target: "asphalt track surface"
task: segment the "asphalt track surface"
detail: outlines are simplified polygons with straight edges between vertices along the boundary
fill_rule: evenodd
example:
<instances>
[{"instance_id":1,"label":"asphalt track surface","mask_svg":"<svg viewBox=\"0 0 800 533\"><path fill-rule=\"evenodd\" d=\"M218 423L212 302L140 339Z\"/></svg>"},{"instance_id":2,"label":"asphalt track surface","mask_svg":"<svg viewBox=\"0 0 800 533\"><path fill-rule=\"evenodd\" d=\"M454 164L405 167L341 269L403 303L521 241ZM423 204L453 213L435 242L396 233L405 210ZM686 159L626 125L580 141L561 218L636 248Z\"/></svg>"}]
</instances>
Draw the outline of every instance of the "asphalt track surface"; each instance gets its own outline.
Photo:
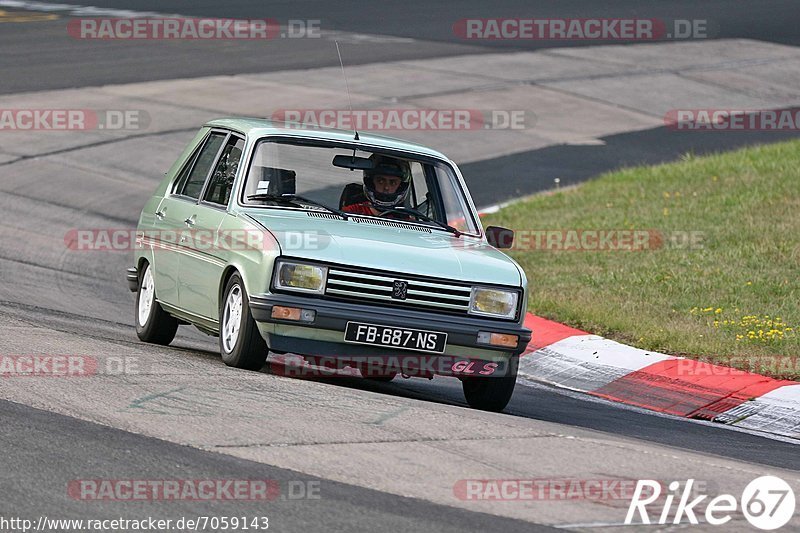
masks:
<instances>
[{"instance_id":1,"label":"asphalt track surface","mask_svg":"<svg viewBox=\"0 0 800 533\"><path fill-rule=\"evenodd\" d=\"M322 32L340 32L381 36L385 39L360 39L344 36L309 39L274 39L267 42L230 41L224 42L137 42L133 47L129 41L106 42L84 41L67 36L65 11L52 11L60 18L34 24L0 23L0 70L6 74L0 79L0 94L16 92L166 79L312 68L338 65L332 38L341 39L347 64L357 64L491 52L602 44L603 41L465 40L454 35L452 27L458 19L515 17L558 18L583 18L604 17L709 20L710 35L720 38L748 38L793 45L800 44L800 11L793 0L769 0L758 2L743 0L716 0L701 2L686 0L657 1L627 0L612 3L583 0L552 2L531 2L520 0L487 3L481 0L462 2L432 2L428 0L351 2L306 1L256 2L245 0L229 2L165 2L150 0L134 2L100 0L96 2L57 2L61 4L164 13L197 17L270 18L284 24L289 20L318 20Z\"/></svg>"},{"instance_id":2,"label":"asphalt track surface","mask_svg":"<svg viewBox=\"0 0 800 533\"><path fill-rule=\"evenodd\" d=\"M63 485L90 472L105 479L136 478L256 478L317 480L294 471L152 438L12 402L0 401L3 471L0 480L2 514L87 518L123 515L142 517L142 507L131 503L78 503L67 496ZM5 323L36 326L62 354L76 346L74 338L82 337L81 351L100 343L145 349L152 358L186 361L200 374L221 367L214 341L184 326L174 347L142 347L133 330L133 297L123 285L127 254L64 256L63 251L31 250L35 243L5 237L0 245L0 319ZM329 50L315 44L279 42L269 52L244 59L236 47L228 53L207 47L188 49L155 43L149 48L111 46L94 52L62 37L64 20L27 24L1 26L2 72L22 72L0 80L0 93L225 73L257 72L333 64ZM540 386L520 384L504 416L520 424L554 423L595 432L598 437L664 445L678 455L686 451L701 452L711 461L726 458L757 468L762 465L800 472L800 458L796 444L621 407ZM473 53L477 49L438 32L453 19L475 16L524 16L534 10L529 3L494 4L489 14L480 2L459 3L457 8L424 2L370 3L368 7L342 6L327 2L274 4L267 11L250 3L228 2L223 9L208 1L188 5L137 1L135 9L203 16L319 18L336 30L407 37L420 41L403 45L389 42L354 46L349 61L364 62ZM267 513L280 530L371 531L528 531L547 530L531 522L492 516L322 478L325 489L323 499L271 502ZM765 135L683 137L666 146L662 129L616 136L603 147L560 147L508 157L504 165L557 164L580 180L625 163L669 160L679 148L703 151L785 138ZM59 202L0 193L4 222L46 233L49 224L78 226L83 221L103 220L105 224L135 225L140 207L153 183L109 199L98 193L97 183L87 182L84 190L66 191ZM720 20L726 36L745 36L797 45L796 11L790 2L717 2L698 4L690 2L625 2L616 4L617 15L703 17ZM412 400L431 414L466 407L457 381L438 378L432 382L411 379L382 385L355 379L321 380L330 395L382 396ZM253 503L148 502L147 514L162 516L257 514ZM535 16L612 15L595 2L562 2L551 14L536 8ZM492 191L472 183L472 190L481 205L493 201ZM16 338L3 351L23 354L26 338ZM8 164L0 170L3 179L25 170ZM131 8L128 2L94 2L102 7ZM549 183L523 185L526 192L548 187ZM519 47L514 43L486 45L486 51L496 51L495 46ZM465 175L473 168L494 163L480 162L465 166Z\"/></svg>"},{"instance_id":3,"label":"asphalt track surface","mask_svg":"<svg viewBox=\"0 0 800 533\"><path fill-rule=\"evenodd\" d=\"M288 496L265 502L219 501L215 502L167 501L148 502L146 514L160 519L203 516L268 516L273 529L299 531L325 530L374 531L377 524L392 531L443 531L447 532L500 530L505 531L556 531L552 528L453 508L306 476L299 478L295 472L253 462L185 447L6 402L0 402L0 417L3 422L2 444L5 451L3 460L5 472L25 472L26 476L4 479L0 484L4 495L3 514L35 518L42 515L67 519L104 519L110 517L110 506L104 502L93 505L71 499L63 489L81 469L90 466L112 479L268 479L284 485L300 481L313 492L324 487L324 499L293 499ZM113 516L143 519L141 501L113 505ZM40 468L30 469L32 459L40 463Z\"/></svg>"},{"instance_id":4,"label":"asphalt track surface","mask_svg":"<svg viewBox=\"0 0 800 533\"><path fill-rule=\"evenodd\" d=\"M32 13L53 15L55 19L24 23L0 22L0 86L0 94L169 79L315 68L338 65L333 39L340 40L347 65L485 53L601 44L596 41L465 41L452 34L453 21L471 17L641 17L672 19L706 19L714 22L720 38L749 38L791 45L800 44L800 12L792 0L757 2L717 0L700 4L689 1L657 2L635 1L615 2L613 7L585 0L574 0L553 5L518 1L485 3L481 2L435 3L422 1L353 3L315 2L225 2L167 2L145 1L132 4L124 1L62 2L58 5L95 6L105 9L128 9L198 17L272 18L284 23L289 20L319 20L324 38L274 39L267 42L242 40L205 42L181 41L83 41L69 36L65 28L72 12L66 8ZM686 153L701 154L797 137L799 132L706 132L674 131L663 127L602 137L603 144L587 146L561 145L460 165L477 205L485 206L553 187L551 176L560 176L562 184L574 184L615 168L672 161ZM497 188L486 176L504 175L505 187ZM542 170L532 177L529 170L533 168Z\"/></svg>"}]
</instances>

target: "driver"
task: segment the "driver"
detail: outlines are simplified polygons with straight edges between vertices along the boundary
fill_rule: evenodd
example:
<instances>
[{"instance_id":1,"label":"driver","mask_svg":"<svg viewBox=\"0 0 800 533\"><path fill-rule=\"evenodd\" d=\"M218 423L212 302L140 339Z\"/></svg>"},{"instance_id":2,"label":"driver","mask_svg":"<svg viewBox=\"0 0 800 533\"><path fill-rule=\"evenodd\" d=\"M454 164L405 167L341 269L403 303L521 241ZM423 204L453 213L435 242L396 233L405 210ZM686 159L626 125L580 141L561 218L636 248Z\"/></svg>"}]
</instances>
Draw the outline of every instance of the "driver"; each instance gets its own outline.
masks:
<instances>
[{"instance_id":1,"label":"driver","mask_svg":"<svg viewBox=\"0 0 800 533\"><path fill-rule=\"evenodd\" d=\"M351 213L376 216L383 212L403 205L410 192L411 172L409 162L396 158L374 154L370 158L373 162L373 168L364 171L363 182L363 189L366 200L361 202L343 206L341 210Z\"/></svg>"}]
</instances>

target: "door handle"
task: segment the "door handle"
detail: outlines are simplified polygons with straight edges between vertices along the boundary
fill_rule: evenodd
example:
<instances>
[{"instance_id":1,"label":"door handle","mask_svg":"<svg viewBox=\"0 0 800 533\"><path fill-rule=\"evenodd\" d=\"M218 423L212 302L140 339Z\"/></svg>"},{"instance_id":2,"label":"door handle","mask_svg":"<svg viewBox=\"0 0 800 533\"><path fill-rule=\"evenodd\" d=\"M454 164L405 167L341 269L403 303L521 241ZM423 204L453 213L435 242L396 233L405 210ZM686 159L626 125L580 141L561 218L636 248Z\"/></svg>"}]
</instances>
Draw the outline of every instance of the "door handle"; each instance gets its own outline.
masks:
<instances>
[{"instance_id":1,"label":"door handle","mask_svg":"<svg viewBox=\"0 0 800 533\"><path fill-rule=\"evenodd\" d=\"M156 211L155 214L156 218L160 220L163 220L166 214L166 211L164 210L158 210L160 211Z\"/></svg>"},{"instance_id":2,"label":"door handle","mask_svg":"<svg viewBox=\"0 0 800 533\"><path fill-rule=\"evenodd\" d=\"M185 224L190 227L194 225L196 221L196 215L192 215L192 216L184 220Z\"/></svg>"}]
</instances>

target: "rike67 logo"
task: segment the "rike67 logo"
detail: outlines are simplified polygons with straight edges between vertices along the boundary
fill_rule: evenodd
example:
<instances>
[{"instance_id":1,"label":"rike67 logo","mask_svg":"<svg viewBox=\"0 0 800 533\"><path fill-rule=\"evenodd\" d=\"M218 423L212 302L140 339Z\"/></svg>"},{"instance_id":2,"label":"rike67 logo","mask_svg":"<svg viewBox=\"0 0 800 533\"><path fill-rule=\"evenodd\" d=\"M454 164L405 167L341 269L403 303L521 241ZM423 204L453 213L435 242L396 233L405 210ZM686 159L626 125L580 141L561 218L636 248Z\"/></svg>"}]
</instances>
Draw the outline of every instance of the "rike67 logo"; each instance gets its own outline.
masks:
<instances>
[{"instance_id":1,"label":"rike67 logo","mask_svg":"<svg viewBox=\"0 0 800 533\"><path fill-rule=\"evenodd\" d=\"M706 502L708 495L704 494L694 497L693 491L694 479L688 479L682 488L680 482L674 481L668 485L668 491L662 499L662 484L654 480L638 480L625 520L625 525L638 524L680 524L685 520L694 525L700 524L698 515L703 517L705 523L716 526L728 524L740 511L752 527L762 530L774 530L784 526L792 519L795 509L795 495L790 485L782 479L774 476L762 476L750 482L742 493L740 502L731 494L721 494ZM656 511L656 519L651 521L651 511ZM638 512L639 521L633 521ZM704 506L704 512L699 511Z\"/></svg>"}]
</instances>

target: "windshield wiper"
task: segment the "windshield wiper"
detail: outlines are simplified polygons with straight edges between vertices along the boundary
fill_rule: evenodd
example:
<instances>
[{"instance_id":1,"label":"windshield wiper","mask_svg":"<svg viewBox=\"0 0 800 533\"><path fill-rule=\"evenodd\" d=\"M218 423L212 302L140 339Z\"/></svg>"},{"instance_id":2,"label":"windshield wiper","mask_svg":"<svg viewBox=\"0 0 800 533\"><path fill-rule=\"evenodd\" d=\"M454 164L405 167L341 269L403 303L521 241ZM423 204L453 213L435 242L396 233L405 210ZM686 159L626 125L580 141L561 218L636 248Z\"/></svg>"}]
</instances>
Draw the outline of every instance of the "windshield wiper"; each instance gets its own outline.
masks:
<instances>
[{"instance_id":1,"label":"windshield wiper","mask_svg":"<svg viewBox=\"0 0 800 533\"><path fill-rule=\"evenodd\" d=\"M330 212L338 215L347 220L349 216L349 214L343 211L326 205L311 199L298 195L290 193L280 194L259 193L247 196L248 201L257 200L277 201L289 204L296 205L306 204L322 208Z\"/></svg>"},{"instance_id":2,"label":"windshield wiper","mask_svg":"<svg viewBox=\"0 0 800 533\"><path fill-rule=\"evenodd\" d=\"M434 223L439 227L454 234L457 238L463 234L456 228L438 220L422 212L412 208L401 206L395 206L387 209L379 215L381 216L388 212L394 212L412 215L425 221Z\"/></svg>"}]
</instances>

